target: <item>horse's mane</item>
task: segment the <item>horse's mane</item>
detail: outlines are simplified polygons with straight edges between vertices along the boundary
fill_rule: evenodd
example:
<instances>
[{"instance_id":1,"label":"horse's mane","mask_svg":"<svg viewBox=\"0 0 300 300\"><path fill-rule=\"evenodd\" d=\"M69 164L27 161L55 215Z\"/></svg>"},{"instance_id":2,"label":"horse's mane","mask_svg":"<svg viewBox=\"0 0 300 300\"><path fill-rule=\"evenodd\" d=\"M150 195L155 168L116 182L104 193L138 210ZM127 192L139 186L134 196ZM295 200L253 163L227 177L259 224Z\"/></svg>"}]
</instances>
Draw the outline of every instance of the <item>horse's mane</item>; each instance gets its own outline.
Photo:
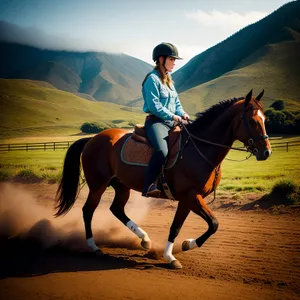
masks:
<instances>
[{"instance_id":1,"label":"horse's mane","mask_svg":"<svg viewBox=\"0 0 300 300\"><path fill-rule=\"evenodd\" d=\"M206 128L212 124L212 120L216 119L218 117L226 111L226 109L230 107L235 103L240 100L244 99L246 97L240 97L238 98L234 98L227 100L223 100L216 104L211 106L211 107L202 112L198 112L196 115L197 119L186 127L191 131L196 130L198 129L196 128L201 128L201 130L205 129Z\"/></svg>"}]
</instances>

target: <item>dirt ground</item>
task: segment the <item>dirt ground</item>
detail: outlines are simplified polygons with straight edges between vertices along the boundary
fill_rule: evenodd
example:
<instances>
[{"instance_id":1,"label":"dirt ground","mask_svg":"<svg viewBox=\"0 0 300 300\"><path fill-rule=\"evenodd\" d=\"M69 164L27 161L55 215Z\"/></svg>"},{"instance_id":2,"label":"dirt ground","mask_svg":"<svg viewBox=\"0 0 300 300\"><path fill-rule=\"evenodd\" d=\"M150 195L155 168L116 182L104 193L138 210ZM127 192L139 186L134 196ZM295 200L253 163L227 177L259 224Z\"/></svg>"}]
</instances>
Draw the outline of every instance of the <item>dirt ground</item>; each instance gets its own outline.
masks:
<instances>
[{"instance_id":1,"label":"dirt ground","mask_svg":"<svg viewBox=\"0 0 300 300\"><path fill-rule=\"evenodd\" d=\"M220 223L219 230L202 247L184 253L180 250L182 241L187 238L196 238L206 230L206 223L191 212L175 242L175 257L184 265L182 270L170 270L162 255L176 207L175 202L158 199L145 199L133 191L126 207L129 217L147 232L152 241L152 249L148 252L143 250L139 244L139 239L115 218L108 209L113 197L113 190L107 190L94 216L93 222L94 238L105 254L102 258L90 253L85 241L81 209L88 192L86 188L82 190L74 207L67 215L61 218L53 218L53 210L56 185L42 184L0 183L0 252L0 299L7 299L156 299L300 299L300 209L280 207L270 209L260 209L259 204L251 205L256 199L254 194L237 203L231 199L217 199L212 207Z\"/></svg>"}]
</instances>

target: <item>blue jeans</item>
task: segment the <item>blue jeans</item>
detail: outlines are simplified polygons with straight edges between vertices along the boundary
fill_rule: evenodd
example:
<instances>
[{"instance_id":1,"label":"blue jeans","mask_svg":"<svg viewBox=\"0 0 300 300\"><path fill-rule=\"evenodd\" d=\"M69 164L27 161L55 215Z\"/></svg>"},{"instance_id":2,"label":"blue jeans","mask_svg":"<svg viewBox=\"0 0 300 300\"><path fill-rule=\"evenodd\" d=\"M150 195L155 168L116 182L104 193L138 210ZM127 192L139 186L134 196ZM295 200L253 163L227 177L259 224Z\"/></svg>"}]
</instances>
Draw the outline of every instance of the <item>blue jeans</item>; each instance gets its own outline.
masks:
<instances>
[{"instance_id":1,"label":"blue jeans","mask_svg":"<svg viewBox=\"0 0 300 300\"><path fill-rule=\"evenodd\" d=\"M168 138L170 129L173 127L174 122L170 121L156 120L146 120L145 125L145 129L146 135L151 145L154 149L154 151L146 170L146 174L144 184L143 193L146 193L150 185L156 181L161 171L166 159L168 152Z\"/></svg>"}]
</instances>

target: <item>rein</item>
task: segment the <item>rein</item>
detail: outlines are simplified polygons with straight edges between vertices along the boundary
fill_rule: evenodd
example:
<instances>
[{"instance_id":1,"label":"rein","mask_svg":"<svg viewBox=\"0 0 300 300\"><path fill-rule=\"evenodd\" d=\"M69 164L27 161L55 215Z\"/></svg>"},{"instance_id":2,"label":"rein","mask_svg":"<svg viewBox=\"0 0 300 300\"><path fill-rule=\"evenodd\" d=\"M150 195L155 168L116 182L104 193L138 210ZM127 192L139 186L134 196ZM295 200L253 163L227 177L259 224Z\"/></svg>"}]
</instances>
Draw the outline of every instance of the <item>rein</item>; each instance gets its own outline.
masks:
<instances>
[{"instance_id":1,"label":"rein","mask_svg":"<svg viewBox=\"0 0 300 300\"><path fill-rule=\"evenodd\" d=\"M229 160L239 162L249 159L252 155L253 154L251 150L249 151L249 147L248 149L244 149L235 147L231 147L226 145L221 144L212 142L198 137L193 134L189 132L185 125L182 122L180 125L186 132L188 136L188 138L183 147L184 148L187 144L189 140L193 143L193 145L200 156L212 166L214 170L216 168L212 162L200 151L196 144L194 140L195 140L208 144L219 147L231 150L241 151L245 152L250 152L249 156L242 160L234 160L226 158Z\"/></svg>"},{"instance_id":2,"label":"rein","mask_svg":"<svg viewBox=\"0 0 300 300\"><path fill-rule=\"evenodd\" d=\"M198 141L211 145L231 150L243 151L244 152L249 152L249 148L250 150L250 155L243 160L236 160L228 159L228 160L240 162L248 159L252 156L253 152L251 150L249 146L248 149L243 149L235 147L231 147L226 145L221 144L212 142L198 137L191 133L189 131L183 122L182 122L178 125L184 129L188 136L188 137L183 146L180 150L181 152L181 159L183 154L183 150L188 143L190 141L191 141L198 154L212 167L215 173L215 176L213 184L214 196L213 200L211 202L207 203L208 205L214 202L216 198L216 183L220 170L220 165L215 166L204 154L200 151L195 142L195 140Z\"/></svg>"}]
</instances>

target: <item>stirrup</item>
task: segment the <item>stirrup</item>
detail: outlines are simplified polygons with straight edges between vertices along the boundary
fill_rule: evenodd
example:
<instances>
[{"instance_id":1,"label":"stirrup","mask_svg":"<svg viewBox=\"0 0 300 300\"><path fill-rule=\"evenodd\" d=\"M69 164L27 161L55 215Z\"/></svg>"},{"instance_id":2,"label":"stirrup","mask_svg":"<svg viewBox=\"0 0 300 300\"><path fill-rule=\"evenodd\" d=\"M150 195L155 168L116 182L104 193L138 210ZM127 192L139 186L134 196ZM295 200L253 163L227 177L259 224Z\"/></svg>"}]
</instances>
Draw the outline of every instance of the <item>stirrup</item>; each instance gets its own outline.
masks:
<instances>
[{"instance_id":1,"label":"stirrup","mask_svg":"<svg viewBox=\"0 0 300 300\"><path fill-rule=\"evenodd\" d=\"M158 186L154 183L152 183L148 189L147 194L146 192L146 197L159 197L161 192L157 187Z\"/></svg>"}]
</instances>

